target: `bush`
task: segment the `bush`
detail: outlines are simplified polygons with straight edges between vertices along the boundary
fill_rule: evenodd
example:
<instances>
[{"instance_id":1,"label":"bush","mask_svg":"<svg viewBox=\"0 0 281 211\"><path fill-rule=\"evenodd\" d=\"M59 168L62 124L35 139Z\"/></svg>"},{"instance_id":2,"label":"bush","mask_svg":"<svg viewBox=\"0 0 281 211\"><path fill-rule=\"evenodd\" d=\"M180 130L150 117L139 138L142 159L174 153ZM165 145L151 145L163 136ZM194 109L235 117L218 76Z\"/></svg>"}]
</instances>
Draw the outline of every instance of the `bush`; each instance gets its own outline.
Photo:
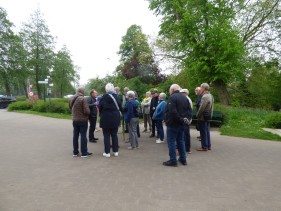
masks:
<instances>
[{"instance_id":1,"label":"bush","mask_svg":"<svg viewBox=\"0 0 281 211\"><path fill-rule=\"evenodd\" d=\"M51 102L51 104L50 104L48 112L55 113L69 114L71 113L68 107L68 104L64 102L60 102L54 101L56 102Z\"/></svg>"},{"instance_id":2,"label":"bush","mask_svg":"<svg viewBox=\"0 0 281 211\"><path fill-rule=\"evenodd\" d=\"M8 111L21 110L28 110L32 109L32 104L30 102L26 101L18 101L20 102L16 102L9 104L8 109Z\"/></svg>"},{"instance_id":3,"label":"bush","mask_svg":"<svg viewBox=\"0 0 281 211\"><path fill-rule=\"evenodd\" d=\"M265 126L271 128L276 128L281 129L281 112L275 112L270 114L266 117L265 122Z\"/></svg>"},{"instance_id":4,"label":"bush","mask_svg":"<svg viewBox=\"0 0 281 211\"><path fill-rule=\"evenodd\" d=\"M48 111L48 103L41 100L39 100L35 103L37 104L34 104L32 109L30 110L40 112L44 112L44 113Z\"/></svg>"},{"instance_id":5,"label":"bush","mask_svg":"<svg viewBox=\"0 0 281 211\"><path fill-rule=\"evenodd\" d=\"M17 96L16 99L18 101L26 101L26 96Z\"/></svg>"}]
</instances>

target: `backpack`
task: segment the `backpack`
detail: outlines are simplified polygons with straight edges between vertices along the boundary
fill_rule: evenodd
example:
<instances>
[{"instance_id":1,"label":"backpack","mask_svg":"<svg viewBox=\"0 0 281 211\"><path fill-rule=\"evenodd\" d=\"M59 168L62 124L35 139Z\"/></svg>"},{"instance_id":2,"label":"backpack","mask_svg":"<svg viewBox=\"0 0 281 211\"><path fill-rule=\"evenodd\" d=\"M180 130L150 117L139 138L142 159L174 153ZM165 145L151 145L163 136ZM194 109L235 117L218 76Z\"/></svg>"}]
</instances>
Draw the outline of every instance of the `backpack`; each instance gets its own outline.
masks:
<instances>
[{"instance_id":1,"label":"backpack","mask_svg":"<svg viewBox=\"0 0 281 211\"><path fill-rule=\"evenodd\" d=\"M140 107L139 106L135 106L137 107L134 107L134 113L136 117L142 117L142 112Z\"/></svg>"}]
</instances>

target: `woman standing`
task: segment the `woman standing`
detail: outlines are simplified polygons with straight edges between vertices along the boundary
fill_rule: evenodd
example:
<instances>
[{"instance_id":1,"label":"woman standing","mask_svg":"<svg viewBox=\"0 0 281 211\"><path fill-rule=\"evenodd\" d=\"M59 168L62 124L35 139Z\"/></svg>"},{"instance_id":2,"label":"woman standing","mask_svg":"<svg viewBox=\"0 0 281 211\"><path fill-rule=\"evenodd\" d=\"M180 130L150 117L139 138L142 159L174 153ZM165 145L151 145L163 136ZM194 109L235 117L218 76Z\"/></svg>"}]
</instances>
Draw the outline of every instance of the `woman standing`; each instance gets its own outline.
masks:
<instances>
[{"instance_id":1,"label":"woman standing","mask_svg":"<svg viewBox=\"0 0 281 211\"><path fill-rule=\"evenodd\" d=\"M102 128L104 139L104 151L103 156L109 158L110 156L110 136L112 140L112 148L114 155L114 156L118 156L118 138L117 134L120 123L121 118L120 113L122 110L121 103L119 98L114 91L114 86L111 82L105 85L106 94L104 94L100 100L99 104L100 120L100 127Z\"/></svg>"},{"instance_id":2,"label":"woman standing","mask_svg":"<svg viewBox=\"0 0 281 211\"><path fill-rule=\"evenodd\" d=\"M134 91L128 91L126 96L128 100L125 106L125 110L124 108L125 113L124 118L127 123L128 121L129 133L129 137L131 144L131 146L127 148L131 150L134 149L139 148L137 133L137 126L139 123L139 118L137 112L138 104L135 99L135 95Z\"/></svg>"}]
</instances>

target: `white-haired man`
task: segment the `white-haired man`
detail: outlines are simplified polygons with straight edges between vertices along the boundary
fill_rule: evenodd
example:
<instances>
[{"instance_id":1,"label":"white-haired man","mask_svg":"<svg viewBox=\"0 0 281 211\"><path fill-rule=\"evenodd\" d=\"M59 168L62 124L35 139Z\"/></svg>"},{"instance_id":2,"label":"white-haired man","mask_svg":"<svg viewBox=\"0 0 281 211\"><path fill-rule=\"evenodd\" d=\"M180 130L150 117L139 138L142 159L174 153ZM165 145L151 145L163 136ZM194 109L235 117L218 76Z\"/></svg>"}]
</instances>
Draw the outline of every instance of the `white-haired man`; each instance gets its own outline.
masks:
<instances>
[{"instance_id":1,"label":"white-haired man","mask_svg":"<svg viewBox=\"0 0 281 211\"><path fill-rule=\"evenodd\" d=\"M176 84L172 84L169 90L170 96L168 100L165 119L167 127L167 140L169 152L170 159L162 164L165 166L170 166L177 167L176 147L178 148L179 154L179 162L183 165L187 165L186 158L186 152L184 140L184 124L189 124L192 118L191 113L191 108L188 99L184 96L180 94L180 86Z\"/></svg>"},{"instance_id":2,"label":"white-haired man","mask_svg":"<svg viewBox=\"0 0 281 211\"><path fill-rule=\"evenodd\" d=\"M184 124L184 137L185 141L186 151L188 154L191 154L191 141L190 132L190 128L189 124ZM189 90L187 89L181 89L180 92L183 96L187 97L188 100L191 108L191 111L189 112L192 112L192 101L189 97L188 94L189 96ZM191 114L192 116L192 113ZM191 124L191 121L190 122Z\"/></svg>"}]
</instances>

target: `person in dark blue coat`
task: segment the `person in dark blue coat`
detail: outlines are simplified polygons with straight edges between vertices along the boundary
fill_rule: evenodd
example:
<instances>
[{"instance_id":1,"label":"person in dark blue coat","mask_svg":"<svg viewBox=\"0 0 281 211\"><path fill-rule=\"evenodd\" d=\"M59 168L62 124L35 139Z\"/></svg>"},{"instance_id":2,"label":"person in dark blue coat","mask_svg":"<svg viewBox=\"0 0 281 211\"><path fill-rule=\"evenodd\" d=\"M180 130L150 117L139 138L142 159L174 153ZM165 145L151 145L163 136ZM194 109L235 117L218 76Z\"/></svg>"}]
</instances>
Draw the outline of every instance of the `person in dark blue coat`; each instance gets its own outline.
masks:
<instances>
[{"instance_id":1,"label":"person in dark blue coat","mask_svg":"<svg viewBox=\"0 0 281 211\"><path fill-rule=\"evenodd\" d=\"M89 96L88 101L89 107L91 112L89 116L89 121L90 125L89 130L89 142L91 142L96 143L98 139L94 136L94 132L96 127L97 115L97 104L96 99L97 95L97 91L93 89L90 93L90 98Z\"/></svg>"},{"instance_id":2,"label":"person in dark blue coat","mask_svg":"<svg viewBox=\"0 0 281 211\"><path fill-rule=\"evenodd\" d=\"M177 167L176 147L178 148L179 154L179 162L183 165L187 165L186 158L186 151L184 137L184 124L190 124L192 117L192 110L189 102L187 98L180 94L180 86L176 84L172 84L169 91L170 92L170 96L167 103L166 113L165 120L167 128L167 142L169 151L169 155L170 159L162 164L165 166L170 166Z\"/></svg>"},{"instance_id":3,"label":"person in dark blue coat","mask_svg":"<svg viewBox=\"0 0 281 211\"><path fill-rule=\"evenodd\" d=\"M114 91L114 87L112 83L109 83L105 86L106 94L104 94L100 100L99 104L100 118L100 127L102 128L104 139L104 151L103 156L109 158L110 156L110 136L112 139L112 148L114 155L114 156L118 156L118 135L117 137L118 128L120 124L121 117L120 112L122 112L122 108L120 99L119 98Z\"/></svg>"}]
</instances>

